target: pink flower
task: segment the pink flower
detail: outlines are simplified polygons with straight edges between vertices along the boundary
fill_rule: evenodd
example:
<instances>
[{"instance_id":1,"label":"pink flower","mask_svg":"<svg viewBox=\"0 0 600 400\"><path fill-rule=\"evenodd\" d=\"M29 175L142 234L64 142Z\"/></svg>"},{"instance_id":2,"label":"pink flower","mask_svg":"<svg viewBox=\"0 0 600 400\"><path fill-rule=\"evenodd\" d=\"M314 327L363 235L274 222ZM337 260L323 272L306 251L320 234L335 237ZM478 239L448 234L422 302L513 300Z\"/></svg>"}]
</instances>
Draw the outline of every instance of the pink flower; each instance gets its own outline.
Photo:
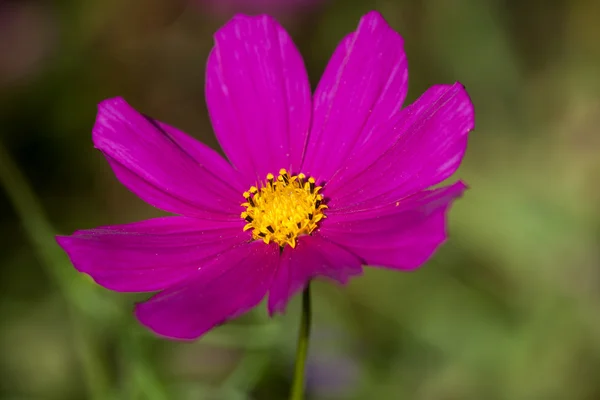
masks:
<instances>
[{"instance_id":1,"label":"pink flower","mask_svg":"<svg viewBox=\"0 0 600 400\"><path fill-rule=\"evenodd\" d=\"M283 312L290 297L317 276L345 283L366 265L410 271L422 265L447 238L445 216L451 202L462 194L466 187L462 182L436 189L427 189L449 178L460 165L474 121L473 107L461 83L433 86L412 104L401 110L407 90L407 67L402 38L374 11L362 18L356 31L344 38L333 55L313 96L301 56L285 31L271 16L236 16L216 33L206 72L206 98L215 133L229 162L216 152L173 127L139 114L120 97L101 102L92 135L95 146L104 153L119 180L139 197L157 208L180 215L88 230L56 238L78 270L92 276L98 284L118 292L161 292L135 308L138 320L158 334L171 338L192 339L256 306L267 295L269 313Z\"/></svg>"}]
</instances>

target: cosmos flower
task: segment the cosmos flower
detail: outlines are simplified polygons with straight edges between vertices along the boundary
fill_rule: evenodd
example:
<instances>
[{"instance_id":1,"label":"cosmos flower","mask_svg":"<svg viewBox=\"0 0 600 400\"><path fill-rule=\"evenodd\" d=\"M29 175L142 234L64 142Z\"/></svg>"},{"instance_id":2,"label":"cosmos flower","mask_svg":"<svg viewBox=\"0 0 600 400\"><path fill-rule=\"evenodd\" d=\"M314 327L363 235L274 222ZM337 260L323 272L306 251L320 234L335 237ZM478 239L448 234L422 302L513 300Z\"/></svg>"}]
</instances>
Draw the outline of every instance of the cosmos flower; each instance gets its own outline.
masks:
<instances>
[{"instance_id":1,"label":"cosmos flower","mask_svg":"<svg viewBox=\"0 0 600 400\"><path fill-rule=\"evenodd\" d=\"M176 215L129 224L84 230L56 238L78 270L91 276L99 285L120 292L160 292L146 302L136 305L136 318L156 333L169 338L192 339L256 306L267 296L269 313L283 312L290 297L314 278L323 277L342 283L361 273L364 265L407 271L421 266L446 239L446 213L452 201L465 191L464 183L429 189L450 177L460 165L474 121L473 106L461 83L433 86L408 107L401 109L407 90L407 65L402 38L374 11L361 18L358 28L343 39L335 51L312 97L303 60L286 31L270 16L236 16L216 33L206 72L206 99L214 130L228 161L215 151L173 127L140 114L119 97L101 102L93 132L93 144L103 153L120 181L147 203Z\"/></svg>"}]
</instances>

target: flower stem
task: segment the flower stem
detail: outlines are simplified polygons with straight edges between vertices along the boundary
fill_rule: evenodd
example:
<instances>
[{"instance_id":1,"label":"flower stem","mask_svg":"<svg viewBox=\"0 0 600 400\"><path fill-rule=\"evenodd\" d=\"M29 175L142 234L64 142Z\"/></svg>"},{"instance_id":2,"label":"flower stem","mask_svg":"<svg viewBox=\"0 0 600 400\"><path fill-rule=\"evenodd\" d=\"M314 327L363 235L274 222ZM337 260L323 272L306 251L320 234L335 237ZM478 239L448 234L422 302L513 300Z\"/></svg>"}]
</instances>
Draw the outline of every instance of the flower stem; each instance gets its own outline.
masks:
<instances>
[{"instance_id":1,"label":"flower stem","mask_svg":"<svg viewBox=\"0 0 600 400\"><path fill-rule=\"evenodd\" d=\"M300 326L296 354L293 382L290 396L290 400L304 400L305 376L305 367L308 350L310 332L311 318L310 281L303 292L302 299L302 309Z\"/></svg>"}]
</instances>

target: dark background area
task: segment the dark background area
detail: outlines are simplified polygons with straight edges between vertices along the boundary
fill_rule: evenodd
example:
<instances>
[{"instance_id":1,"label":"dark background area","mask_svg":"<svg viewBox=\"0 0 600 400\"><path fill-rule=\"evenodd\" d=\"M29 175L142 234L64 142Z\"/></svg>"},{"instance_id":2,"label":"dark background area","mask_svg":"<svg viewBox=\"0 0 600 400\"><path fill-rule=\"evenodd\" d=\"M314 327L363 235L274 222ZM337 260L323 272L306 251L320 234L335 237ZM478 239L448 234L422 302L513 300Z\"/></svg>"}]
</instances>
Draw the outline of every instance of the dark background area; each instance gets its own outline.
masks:
<instances>
[{"instance_id":1,"label":"dark background area","mask_svg":"<svg viewBox=\"0 0 600 400\"><path fill-rule=\"evenodd\" d=\"M355 28L362 13L376 8L405 39L410 71L409 102L433 84L462 81L475 103L476 125L464 163L457 175L471 187L450 213L450 240L425 267L411 274L371 269L344 288L317 282L314 292L315 319L308 370L310 399L515 400L590 400L600 398L600 249L600 185L600 2L589 0L433 0L415 1L307 0L270 9L291 33L303 55L314 87L339 39ZM214 33L238 7L233 0L212 5L208 0L186 5L182 0L0 1L0 309L0 399L282 399L287 395L293 363L299 304L295 298L285 316L268 319L264 307L215 330L193 344L157 340L132 318L132 304L148 296L111 293L75 271L52 237L78 229L129 222L160 215L121 186L90 141L97 103L106 97L123 96L138 110L178 127L216 148L204 101L204 67Z\"/></svg>"}]
</instances>

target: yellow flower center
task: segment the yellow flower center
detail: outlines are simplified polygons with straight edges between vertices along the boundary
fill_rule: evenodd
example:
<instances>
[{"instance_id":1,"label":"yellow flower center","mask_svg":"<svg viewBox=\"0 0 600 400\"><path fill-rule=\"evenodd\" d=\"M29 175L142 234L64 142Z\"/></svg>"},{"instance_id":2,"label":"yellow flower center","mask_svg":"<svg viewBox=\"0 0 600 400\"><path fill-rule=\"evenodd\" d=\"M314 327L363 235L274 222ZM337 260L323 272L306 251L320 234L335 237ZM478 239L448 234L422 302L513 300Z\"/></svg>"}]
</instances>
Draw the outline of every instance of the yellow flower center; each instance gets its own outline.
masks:
<instances>
[{"instance_id":1,"label":"yellow flower center","mask_svg":"<svg viewBox=\"0 0 600 400\"><path fill-rule=\"evenodd\" d=\"M311 177L307 179L304 174L290 175L285 169L281 169L276 180L273 174L269 173L265 185L261 187L253 186L243 194L245 202L241 205L247 209L241 213L241 218L247 222L243 231L252 230L253 239L262 240L267 244L274 242L283 248L286 244L294 248L297 243L297 238L302 235L309 234L317 227L319 221L325 218L324 210L328 207L323 202L323 197L319 192L321 187L315 185L315 180Z\"/></svg>"}]
</instances>

